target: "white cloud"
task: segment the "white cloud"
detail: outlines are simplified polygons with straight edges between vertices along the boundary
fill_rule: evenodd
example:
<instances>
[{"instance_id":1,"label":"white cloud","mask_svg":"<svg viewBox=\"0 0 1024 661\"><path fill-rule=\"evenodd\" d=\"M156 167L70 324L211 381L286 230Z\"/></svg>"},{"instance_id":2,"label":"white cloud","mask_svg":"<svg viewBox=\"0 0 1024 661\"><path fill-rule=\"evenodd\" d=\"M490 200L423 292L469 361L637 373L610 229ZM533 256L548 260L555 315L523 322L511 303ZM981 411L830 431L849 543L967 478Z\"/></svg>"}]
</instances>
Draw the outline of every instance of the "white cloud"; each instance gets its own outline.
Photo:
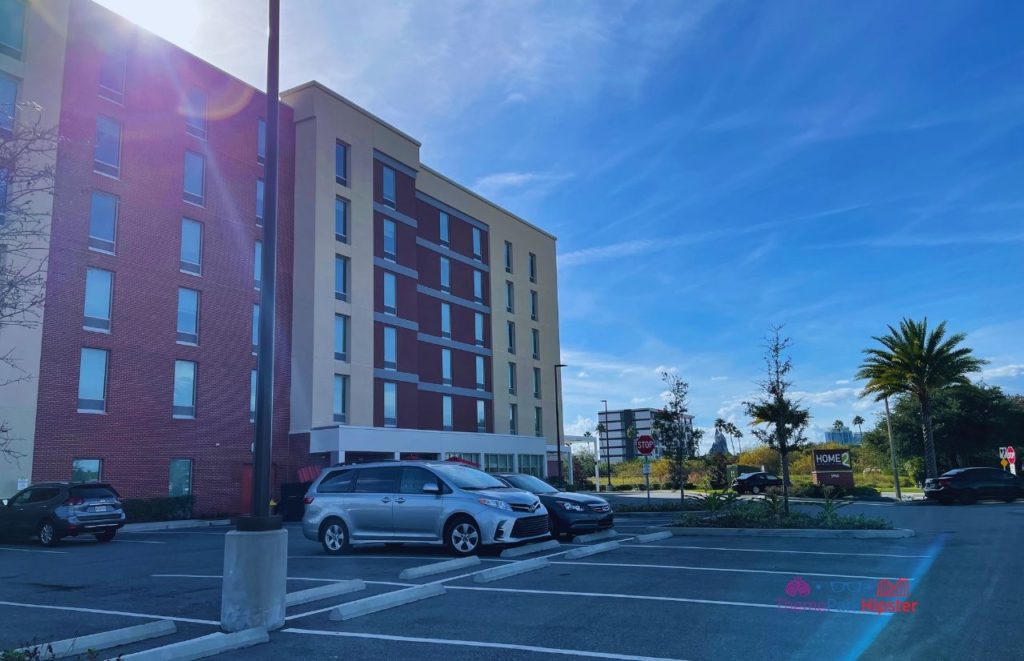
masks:
<instances>
[{"instance_id":1,"label":"white cloud","mask_svg":"<svg viewBox=\"0 0 1024 661\"><path fill-rule=\"evenodd\" d=\"M1009 364L998 367L988 368L982 371L983 378L999 379L1004 378L1012 379L1024 375L1024 364Z\"/></svg>"},{"instance_id":2,"label":"white cloud","mask_svg":"<svg viewBox=\"0 0 1024 661\"><path fill-rule=\"evenodd\" d=\"M495 197L512 192L516 192L528 187L535 193L546 190L574 176L568 173L509 172L502 172L487 175L476 180L471 187L477 193L485 197Z\"/></svg>"},{"instance_id":3,"label":"white cloud","mask_svg":"<svg viewBox=\"0 0 1024 661\"><path fill-rule=\"evenodd\" d=\"M710 380L713 381L724 381L729 379L729 377L727 376L712 376Z\"/></svg>"},{"instance_id":4,"label":"white cloud","mask_svg":"<svg viewBox=\"0 0 1024 661\"><path fill-rule=\"evenodd\" d=\"M848 379L839 379L841 380L836 380L835 383L837 385L846 385L852 382Z\"/></svg>"},{"instance_id":5,"label":"white cloud","mask_svg":"<svg viewBox=\"0 0 1024 661\"><path fill-rule=\"evenodd\" d=\"M582 436L585 432L589 431L594 435L597 423L594 418L577 415L576 420L564 426L564 431L566 435L575 436Z\"/></svg>"}]
</instances>

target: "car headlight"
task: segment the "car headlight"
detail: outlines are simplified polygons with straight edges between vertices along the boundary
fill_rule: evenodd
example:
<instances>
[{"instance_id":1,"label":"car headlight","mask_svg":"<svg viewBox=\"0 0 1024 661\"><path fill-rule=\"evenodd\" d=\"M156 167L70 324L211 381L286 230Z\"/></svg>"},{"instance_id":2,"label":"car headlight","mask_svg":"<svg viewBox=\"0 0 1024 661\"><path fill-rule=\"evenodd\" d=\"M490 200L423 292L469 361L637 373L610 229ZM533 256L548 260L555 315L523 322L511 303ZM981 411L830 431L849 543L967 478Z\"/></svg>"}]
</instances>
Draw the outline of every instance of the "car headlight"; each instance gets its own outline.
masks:
<instances>
[{"instance_id":1,"label":"car headlight","mask_svg":"<svg viewBox=\"0 0 1024 661\"><path fill-rule=\"evenodd\" d=\"M582 512L585 511L584 506L574 502L560 500L556 501L559 506L568 511Z\"/></svg>"},{"instance_id":2,"label":"car headlight","mask_svg":"<svg viewBox=\"0 0 1024 661\"><path fill-rule=\"evenodd\" d=\"M481 504L501 510L505 510L510 511L511 507L507 502L500 500L494 499L480 498L479 501Z\"/></svg>"}]
</instances>

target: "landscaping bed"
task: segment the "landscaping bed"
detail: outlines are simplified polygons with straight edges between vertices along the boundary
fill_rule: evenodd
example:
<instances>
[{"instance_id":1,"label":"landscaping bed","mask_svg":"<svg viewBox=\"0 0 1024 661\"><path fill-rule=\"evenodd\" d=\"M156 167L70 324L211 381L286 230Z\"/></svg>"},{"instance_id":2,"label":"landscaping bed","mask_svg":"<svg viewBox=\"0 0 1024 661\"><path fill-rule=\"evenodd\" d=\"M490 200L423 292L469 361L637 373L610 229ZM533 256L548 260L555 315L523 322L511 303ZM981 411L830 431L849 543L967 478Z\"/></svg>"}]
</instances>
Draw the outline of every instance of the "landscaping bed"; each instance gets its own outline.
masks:
<instances>
[{"instance_id":1,"label":"landscaping bed","mask_svg":"<svg viewBox=\"0 0 1024 661\"><path fill-rule=\"evenodd\" d=\"M885 518L861 515L849 516L839 515L838 511L851 503L828 499L821 503L813 503L820 510L814 514L798 511L785 512L782 499L772 494L759 499L742 501L731 495L710 495L701 501L701 507L706 513L693 513L681 515L673 525L681 527L780 529L863 530L889 530L893 528L892 522Z\"/></svg>"}]
</instances>

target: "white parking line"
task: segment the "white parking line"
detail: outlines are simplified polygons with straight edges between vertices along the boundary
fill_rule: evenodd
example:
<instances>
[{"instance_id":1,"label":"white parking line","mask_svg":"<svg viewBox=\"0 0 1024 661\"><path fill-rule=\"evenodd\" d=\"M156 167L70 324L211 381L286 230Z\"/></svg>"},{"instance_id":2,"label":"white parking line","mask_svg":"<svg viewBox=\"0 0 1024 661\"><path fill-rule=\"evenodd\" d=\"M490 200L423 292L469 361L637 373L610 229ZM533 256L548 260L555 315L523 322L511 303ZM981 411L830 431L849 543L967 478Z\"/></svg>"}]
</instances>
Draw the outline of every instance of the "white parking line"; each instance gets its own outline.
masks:
<instances>
[{"instance_id":1,"label":"white parking line","mask_svg":"<svg viewBox=\"0 0 1024 661\"><path fill-rule=\"evenodd\" d=\"M629 545L625 548L635 549L675 549L708 550L744 552L802 554L840 556L875 557L910 558L923 558L927 555L845 552L807 551L758 548L754 549L744 548L722 547L693 546L689 545L659 545L647 544L645 545Z\"/></svg>"},{"instance_id":2,"label":"white parking line","mask_svg":"<svg viewBox=\"0 0 1024 661\"><path fill-rule=\"evenodd\" d=\"M167 542L147 540L129 540L117 539L113 542L120 543L128 543L147 544L151 544L162 545L167 543Z\"/></svg>"},{"instance_id":3,"label":"white parking line","mask_svg":"<svg viewBox=\"0 0 1024 661\"><path fill-rule=\"evenodd\" d=\"M566 655L589 658L611 659L626 661L682 661L658 657L642 656L545 647L516 644L448 639L415 637L363 633L287 628L281 632L305 635L330 636L427 644L510 650L548 654Z\"/></svg>"},{"instance_id":4,"label":"white parking line","mask_svg":"<svg viewBox=\"0 0 1024 661\"><path fill-rule=\"evenodd\" d=\"M335 556L323 554L325 555L307 555L289 556L290 559L320 559L343 560L379 559L396 560L429 560L440 561L446 558L443 556L407 556L401 555L397 556L393 555L339 555ZM501 563L514 562L515 560L495 558L480 558L482 562L496 562Z\"/></svg>"},{"instance_id":5,"label":"white parking line","mask_svg":"<svg viewBox=\"0 0 1024 661\"><path fill-rule=\"evenodd\" d=\"M874 580L889 579L894 577L853 575L799 571L792 571L731 568L706 567L671 565L640 564L626 563L611 563L576 561L569 562L563 561L554 561L550 564L563 565L581 565L607 567L666 569L701 571L770 574L794 576L811 576L835 578L849 578Z\"/></svg>"},{"instance_id":6,"label":"white parking line","mask_svg":"<svg viewBox=\"0 0 1024 661\"><path fill-rule=\"evenodd\" d=\"M139 613L100 609L65 606L47 605L6 601L0 601L0 606L5 605L9 606L55 610L107 615L114 615L144 619L169 620L207 625L220 626L220 622L211 620Z\"/></svg>"},{"instance_id":7,"label":"white parking line","mask_svg":"<svg viewBox=\"0 0 1024 661\"><path fill-rule=\"evenodd\" d=\"M19 548L0 547L0 551L23 552L32 553L55 554L66 554L70 552L66 551L60 551L39 549Z\"/></svg>"}]
</instances>

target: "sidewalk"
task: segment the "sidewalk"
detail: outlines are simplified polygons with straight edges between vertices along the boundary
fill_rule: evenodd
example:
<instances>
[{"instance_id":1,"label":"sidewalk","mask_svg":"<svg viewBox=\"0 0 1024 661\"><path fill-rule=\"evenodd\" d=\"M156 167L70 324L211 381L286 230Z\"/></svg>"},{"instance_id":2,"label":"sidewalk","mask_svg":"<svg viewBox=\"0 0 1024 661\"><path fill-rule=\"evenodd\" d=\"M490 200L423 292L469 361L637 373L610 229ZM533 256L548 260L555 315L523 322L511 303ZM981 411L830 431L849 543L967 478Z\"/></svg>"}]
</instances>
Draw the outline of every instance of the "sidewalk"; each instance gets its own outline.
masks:
<instances>
[{"instance_id":1,"label":"sidewalk","mask_svg":"<svg viewBox=\"0 0 1024 661\"><path fill-rule=\"evenodd\" d=\"M210 520L196 519L190 519L188 520L180 520L126 524L121 529L122 532L135 533L182 529L228 526L233 522L229 519Z\"/></svg>"}]
</instances>

